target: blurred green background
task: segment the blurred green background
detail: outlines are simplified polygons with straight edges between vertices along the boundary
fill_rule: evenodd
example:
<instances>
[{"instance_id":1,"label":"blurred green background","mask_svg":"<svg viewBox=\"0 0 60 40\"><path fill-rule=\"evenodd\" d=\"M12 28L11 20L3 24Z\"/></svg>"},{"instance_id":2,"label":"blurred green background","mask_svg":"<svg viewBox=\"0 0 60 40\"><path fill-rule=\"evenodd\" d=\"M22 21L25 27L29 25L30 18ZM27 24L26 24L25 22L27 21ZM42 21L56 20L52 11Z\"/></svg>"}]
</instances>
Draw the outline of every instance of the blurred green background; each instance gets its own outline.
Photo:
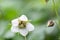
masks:
<instances>
[{"instance_id":1,"label":"blurred green background","mask_svg":"<svg viewBox=\"0 0 60 40\"><path fill-rule=\"evenodd\" d=\"M35 30L32 32L28 34L27 39L28 40L60 40L60 30L58 26L56 24L56 27L47 27L47 21L52 19L53 20L57 22L58 22L58 19L55 12L55 8L56 8L58 15L59 18L60 16L60 0L54 0L55 2L55 7L53 4L52 0L0 0L0 40L24 40L24 37L19 34L12 33L11 30L11 20L15 19L15 18L19 17L24 14L25 15L29 18L28 19L32 20L31 23L35 26Z\"/></svg>"}]
</instances>

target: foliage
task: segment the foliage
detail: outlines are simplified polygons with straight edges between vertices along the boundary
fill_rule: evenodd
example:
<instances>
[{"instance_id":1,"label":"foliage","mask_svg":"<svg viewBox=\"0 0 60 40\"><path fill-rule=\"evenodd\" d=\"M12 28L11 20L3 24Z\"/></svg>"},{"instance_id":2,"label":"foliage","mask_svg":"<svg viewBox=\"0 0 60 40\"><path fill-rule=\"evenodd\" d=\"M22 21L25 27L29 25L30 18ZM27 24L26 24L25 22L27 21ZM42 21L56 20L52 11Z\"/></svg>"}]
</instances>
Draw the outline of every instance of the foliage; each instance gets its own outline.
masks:
<instances>
[{"instance_id":1,"label":"foliage","mask_svg":"<svg viewBox=\"0 0 60 40\"><path fill-rule=\"evenodd\" d=\"M58 28L60 28L58 24L57 25L56 23L56 27L47 27L47 21L52 19L53 20L57 22L57 24L59 19L60 20L59 16L60 18L60 10L59 12L60 8L60 0L55 0L55 7L54 5L52 1L53 0L48 0L47 2L44 0L0 0L0 40L24 40L24 37L22 36L18 33L16 34L11 32L10 27L11 29L11 20L16 18L23 14L27 16L28 18L32 20L31 23L33 23L35 26L35 30L32 32L28 34L27 39L28 40L60 40L60 29ZM56 8L58 15L58 19L56 15L55 9Z\"/></svg>"}]
</instances>

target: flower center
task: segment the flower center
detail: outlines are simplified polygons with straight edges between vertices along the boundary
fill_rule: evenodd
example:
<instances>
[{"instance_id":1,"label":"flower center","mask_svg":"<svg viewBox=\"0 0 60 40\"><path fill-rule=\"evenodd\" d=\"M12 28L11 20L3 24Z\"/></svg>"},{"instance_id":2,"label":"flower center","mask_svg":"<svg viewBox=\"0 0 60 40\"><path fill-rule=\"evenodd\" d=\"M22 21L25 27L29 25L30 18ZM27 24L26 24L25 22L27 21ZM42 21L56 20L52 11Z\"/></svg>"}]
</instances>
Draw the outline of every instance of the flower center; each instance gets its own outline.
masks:
<instances>
[{"instance_id":1,"label":"flower center","mask_svg":"<svg viewBox=\"0 0 60 40\"><path fill-rule=\"evenodd\" d=\"M25 28L26 26L26 21L19 21L19 23L18 27L21 28Z\"/></svg>"}]
</instances>

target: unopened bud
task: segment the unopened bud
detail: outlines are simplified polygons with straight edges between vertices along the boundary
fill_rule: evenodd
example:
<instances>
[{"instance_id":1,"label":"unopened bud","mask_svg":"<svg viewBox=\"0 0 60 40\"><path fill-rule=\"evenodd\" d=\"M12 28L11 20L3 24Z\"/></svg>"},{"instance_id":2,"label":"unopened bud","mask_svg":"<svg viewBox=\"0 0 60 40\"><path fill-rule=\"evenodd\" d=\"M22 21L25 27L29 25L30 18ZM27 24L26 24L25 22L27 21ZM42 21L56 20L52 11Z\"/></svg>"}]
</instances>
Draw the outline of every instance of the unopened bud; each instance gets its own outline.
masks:
<instances>
[{"instance_id":1,"label":"unopened bud","mask_svg":"<svg viewBox=\"0 0 60 40\"><path fill-rule=\"evenodd\" d=\"M45 0L46 4L49 0Z\"/></svg>"},{"instance_id":2,"label":"unopened bud","mask_svg":"<svg viewBox=\"0 0 60 40\"><path fill-rule=\"evenodd\" d=\"M55 24L53 20L49 20L47 24L48 27L53 27L54 25Z\"/></svg>"}]
</instances>

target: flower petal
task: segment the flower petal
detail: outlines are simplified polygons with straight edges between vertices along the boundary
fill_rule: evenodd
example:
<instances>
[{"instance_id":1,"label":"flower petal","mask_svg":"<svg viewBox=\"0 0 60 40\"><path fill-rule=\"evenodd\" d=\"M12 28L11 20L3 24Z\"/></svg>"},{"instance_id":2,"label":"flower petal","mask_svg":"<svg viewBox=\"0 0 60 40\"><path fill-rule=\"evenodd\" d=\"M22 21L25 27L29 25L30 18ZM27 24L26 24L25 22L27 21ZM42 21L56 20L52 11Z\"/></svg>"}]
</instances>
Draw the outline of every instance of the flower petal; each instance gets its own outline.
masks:
<instances>
[{"instance_id":1,"label":"flower petal","mask_svg":"<svg viewBox=\"0 0 60 40\"><path fill-rule=\"evenodd\" d=\"M12 26L11 29L12 32L19 32L19 28L16 26Z\"/></svg>"},{"instance_id":2,"label":"flower petal","mask_svg":"<svg viewBox=\"0 0 60 40\"><path fill-rule=\"evenodd\" d=\"M18 26L19 22L18 24L18 19L15 19L11 21L13 26Z\"/></svg>"},{"instance_id":3,"label":"flower petal","mask_svg":"<svg viewBox=\"0 0 60 40\"><path fill-rule=\"evenodd\" d=\"M23 15L18 19L24 21L28 21L27 17L24 15Z\"/></svg>"},{"instance_id":4,"label":"flower petal","mask_svg":"<svg viewBox=\"0 0 60 40\"><path fill-rule=\"evenodd\" d=\"M34 25L30 24L32 23L28 23L27 22L26 27L28 31L33 31L34 29Z\"/></svg>"},{"instance_id":5,"label":"flower petal","mask_svg":"<svg viewBox=\"0 0 60 40\"><path fill-rule=\"evenodd\" d=\"M19 31L22 36L26 36L28 33L27 29L20 29L20 31Z\"/></svg>"}]
</instances>

